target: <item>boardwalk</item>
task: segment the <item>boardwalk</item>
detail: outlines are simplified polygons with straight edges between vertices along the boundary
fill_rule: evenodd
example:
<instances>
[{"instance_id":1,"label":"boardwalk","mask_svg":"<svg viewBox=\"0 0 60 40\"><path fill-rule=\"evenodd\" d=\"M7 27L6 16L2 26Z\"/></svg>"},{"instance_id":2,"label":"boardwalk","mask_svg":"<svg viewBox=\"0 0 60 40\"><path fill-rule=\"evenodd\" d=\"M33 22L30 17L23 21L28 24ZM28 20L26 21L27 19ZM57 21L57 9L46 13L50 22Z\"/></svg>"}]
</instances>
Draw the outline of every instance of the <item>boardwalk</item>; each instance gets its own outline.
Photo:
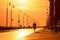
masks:
<instances>
[{"instance_id":1,"label":"boardwalk","mask_svg":"<svg viewBox=\"0 0 60 40\"><path fill-rule=\"evenodd\" d=\"M60 40L60 32L55 33L55 32L47 29L44 29L40 30L32 34L18 40Z\"/></svg>"}]
</instances>

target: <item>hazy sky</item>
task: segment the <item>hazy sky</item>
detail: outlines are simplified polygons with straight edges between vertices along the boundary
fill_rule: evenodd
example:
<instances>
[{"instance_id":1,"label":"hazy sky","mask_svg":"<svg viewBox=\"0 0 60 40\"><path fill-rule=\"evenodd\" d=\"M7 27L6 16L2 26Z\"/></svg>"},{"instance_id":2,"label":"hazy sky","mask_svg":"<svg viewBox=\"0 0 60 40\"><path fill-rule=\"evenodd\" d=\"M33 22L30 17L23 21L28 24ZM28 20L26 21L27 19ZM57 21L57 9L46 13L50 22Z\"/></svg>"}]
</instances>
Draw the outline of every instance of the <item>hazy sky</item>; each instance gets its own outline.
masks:
<instances>
[{"instance_id":1,"label":"hazy sky","mask_svg":"<svg viewBox=\"0 0 60 40\"><path fill-rule=\"evenodd\" d=\"M18 22L17 23L18 19L18 13L20 13L20 22L21 20L20 24L23 24L23 16L23 12L25 13L30 16L30 17L28 17L28 22L29 24L28 25L32 25L33 21L34 22L33 20L34 18L37 22L36 21L37 25L41 26L45 26L46 24L46 22L47 16L45 16L49 14L46 14L48 12L49 13L49 1L48 0L0 0L0 24L1 26L5 26L6 24L6 13L7 3L8 1L12 4L10 5L8 5L8 14L9 12L8 20L8 24L10 27L10 21L11 23L10 18L11 20L10 16L11 17L10 13L11 15L11 8L12 10L13 16L13 20L14 18L13 22L13 26L17 26ZM25 14L24 22L25 20L24 24L27 25L27 22L26 24L27 20L27 16ZM15 7L15 8L12 9L12 8L13 4ZM22 12L18 12L21 10L24 11ZM31 17L33 18L33 19L29 18ZM47 11L47 9L48 9L48 10Z\"/></svg>"}]
</instances>

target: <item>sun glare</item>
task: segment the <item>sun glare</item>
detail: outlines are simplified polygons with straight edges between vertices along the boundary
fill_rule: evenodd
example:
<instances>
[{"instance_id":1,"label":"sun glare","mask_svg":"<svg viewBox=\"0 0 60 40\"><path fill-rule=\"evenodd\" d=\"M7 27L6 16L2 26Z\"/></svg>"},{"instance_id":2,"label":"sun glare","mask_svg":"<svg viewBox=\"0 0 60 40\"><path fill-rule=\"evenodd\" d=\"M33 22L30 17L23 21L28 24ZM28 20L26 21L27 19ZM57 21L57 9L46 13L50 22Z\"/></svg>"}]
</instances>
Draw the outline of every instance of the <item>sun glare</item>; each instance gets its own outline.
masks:
<instances>
[{"instance_id":1,"label":"sun glare","mask_svg":"<svg viewBox=\"0 0 60 40\"><path fill-rule=\"evenodd\" d=\"M18 4L23 4L27 3L27 0L16 0L20 3Z\"/></svg>"},{"instance_id":2,"label":"sun glare","mask_svg":"<svg viewBox=\"0 0 60 40\"><path fill-rule=\"evenodd\" d=\"M28 8L25 6L19 6L18 9L22 10L26 10Z\"/></svg>"},{"instance_id":3,"label":"sun glare","mask_svg":"<svg viewBox=\"0 0 60 40\"><path fill-rule=\"evenodd\" d=\"M19 29L21 30L17 31L17 39L19 39L29 35L35 32L34 31L33 29ZM41 30L44 28L39 28L37 29L36 30L36 31Z\"/></svg>"},{"instance_id":4,"label":"sun glare","mask_svg":"<svg viewBox=\"0 0 60 40\"><path fill-rule=\"evenodd\" d=\"M18 0L16 1L19 6L16 7L21 10L25 10L27 8L26 4L28 3L27 0Z\"/></svg>"},{"instance_id":5,"label":"sun glare","mask_svg":"<svg viewBox=\"0 0 60 40\"><path fill-rule=\"evenodd\" d=\"M12 0L14 1L10 0L11 1L15 3L15 4L19 4L22 5L28 3L28 0Z\"/></svg>"},{"instance_id":6,"label":"sun glare","mask_svg":"<svg viewBox=\"0 0 60 40\"><path fill-rule=\"evenodd\" d=\"M26 2L26 0L20 0L21 4L22 3Z\"/></svg>"},{"instance_id":7,"label":"sun glare","mask_svg":"<svg viewBox=\"0 0 60 40\"><path fill-rule=\"evenodd\" d=\"M30 34L28 31L29 30L21 29L22 30L18 31L18 38L17 36L18 39L21 38Z\"/></svg>"}]
</instances>

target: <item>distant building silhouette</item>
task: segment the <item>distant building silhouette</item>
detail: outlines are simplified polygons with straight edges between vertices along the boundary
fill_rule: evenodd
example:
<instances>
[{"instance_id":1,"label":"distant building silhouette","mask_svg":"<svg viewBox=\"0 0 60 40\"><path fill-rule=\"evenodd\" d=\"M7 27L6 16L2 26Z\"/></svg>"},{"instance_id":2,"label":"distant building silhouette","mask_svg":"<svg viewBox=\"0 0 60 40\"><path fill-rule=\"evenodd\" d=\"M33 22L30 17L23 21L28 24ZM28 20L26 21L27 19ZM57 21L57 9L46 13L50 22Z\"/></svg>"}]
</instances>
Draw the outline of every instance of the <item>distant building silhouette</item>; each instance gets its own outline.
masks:
<instances>
[{"instance_id":1,"label":"distant building silhouette","mask_svg":"<svg viewBox=\"0 0 60 40\"><path fill-rule=\"evenodd\" d=\"M48 26L51 28L55 28L56 30L57 25L56 27L57 23L57 21L59 21L60 20L59 16L60 18L60 0L49 0L50 2L50 14L49 15L50 17L48 21L49 21Z\"/></svg>"},{"instance_id":2,"label":"distant building silhouette","mask_svg":"<svg viewBox=\"0 0 60 40\"><path fill-rule=\"evenodd\" d=\"M56 0L55 5L55 12L56 20L60 20L59 16L60 18L60 0Z\"/></svg>"}]
</instances>

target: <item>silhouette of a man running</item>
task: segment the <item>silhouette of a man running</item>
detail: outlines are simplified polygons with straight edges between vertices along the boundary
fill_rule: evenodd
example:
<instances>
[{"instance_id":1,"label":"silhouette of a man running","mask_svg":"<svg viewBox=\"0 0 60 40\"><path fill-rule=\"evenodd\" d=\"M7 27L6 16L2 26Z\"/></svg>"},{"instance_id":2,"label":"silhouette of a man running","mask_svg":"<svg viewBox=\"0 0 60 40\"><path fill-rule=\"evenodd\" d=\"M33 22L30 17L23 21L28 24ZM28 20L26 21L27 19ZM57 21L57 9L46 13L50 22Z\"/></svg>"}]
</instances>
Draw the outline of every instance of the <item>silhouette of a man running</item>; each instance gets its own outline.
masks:
<instances>
[{"instance_id":1,"label":"silhouette of a man running","mask_svg":"<svg viewBox=\"0 0 60 40\"><path fill-rule=\"evenodd\" d=\"M33 25L34 29L34 33L36 28L36 23L34 21Z\"/></svg>"}]
</instances>

